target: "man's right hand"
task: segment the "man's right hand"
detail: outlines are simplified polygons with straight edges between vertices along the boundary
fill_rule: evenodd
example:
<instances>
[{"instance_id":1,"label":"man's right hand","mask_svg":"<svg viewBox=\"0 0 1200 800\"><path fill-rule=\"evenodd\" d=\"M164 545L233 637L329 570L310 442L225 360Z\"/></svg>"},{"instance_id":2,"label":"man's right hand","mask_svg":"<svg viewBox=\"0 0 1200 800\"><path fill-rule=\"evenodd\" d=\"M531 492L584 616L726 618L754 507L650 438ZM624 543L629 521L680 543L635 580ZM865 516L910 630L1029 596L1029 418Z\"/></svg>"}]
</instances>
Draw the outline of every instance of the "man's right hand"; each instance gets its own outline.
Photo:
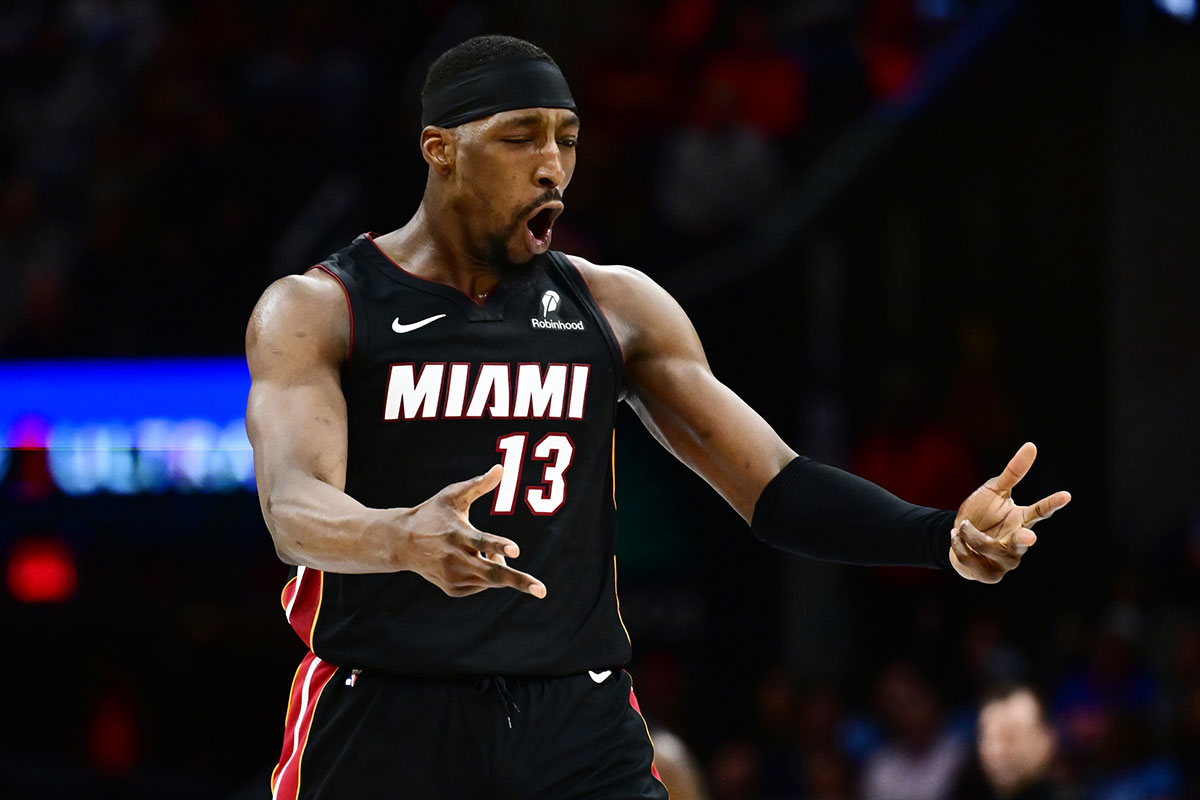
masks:
<instances>
[{"instance_id":1,"label":"man's right hand","mask_svg":"<svg viewBox=\"0 0 1200 800\"><path fill-rule=\"evenodd\" d=\"M546 597L546 587L537 578L507 566L505 559L519 556L519 546L511 540L480 531L471 524L468 514L471 505L480 497L494 490L499 485L504 469L497 464L480 476L450 485L419 505L402 511L405 517L401 524L407 532L401 558L402 568L417 573L452 597L463 597L493 588L511 587L539 598Z\"/></svg>"}]
</instances>

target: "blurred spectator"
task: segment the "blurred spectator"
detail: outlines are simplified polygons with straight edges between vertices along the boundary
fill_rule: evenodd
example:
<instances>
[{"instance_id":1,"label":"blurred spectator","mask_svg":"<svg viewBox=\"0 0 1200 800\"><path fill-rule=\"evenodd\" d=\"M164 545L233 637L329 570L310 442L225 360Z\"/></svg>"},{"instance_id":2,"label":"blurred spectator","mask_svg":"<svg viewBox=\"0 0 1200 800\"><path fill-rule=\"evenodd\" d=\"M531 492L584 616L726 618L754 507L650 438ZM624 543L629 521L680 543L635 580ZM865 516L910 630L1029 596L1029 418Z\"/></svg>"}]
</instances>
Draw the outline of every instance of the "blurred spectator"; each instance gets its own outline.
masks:
<instances>
[{"instance_id":1,"label":"blurred spectator","mask_svg":"<svg viewBox=\"0 0 1200 800\"><path fill-rule=\"evenodd\" d=\"M941 703L933 689L911 664L900 660L886 667L876 687L879 708L890 733L890 739L869 758L865 766L861 794L863 800L939 800L950 797L966 760L967 750L965 743L953 735L943 723Z\"/></svg>"},{"instance_id":2,"label":"blurred spectator","mask_svg":"<svg viewBox=\"0 0 1200 800\"><path fill-rule=\"evenodd\" d=\"M764 135L750 126L741 114L735 88L711 77L700 84L691 123L667 138L656 184L659 209L664 219L676 230L692 238L704 246L716 239L736 231L757 215L766 204L778 182L780 165L775 149Z\"/></svg>"},{"instance_id":3,"label":"blurred spectator","mask_svg":"<svg viewBox=\"0 0 1200 800\"><path fill-rule=\"evenodd\" d=\"M686 58L688 54L701 48L711 35L720 12L720 3L715 0L667 0L658 16L656 42L669 58Z\"/></svg>"},{"instance_id":4,"label":"blurred spectator","mask_svg":"<svg viewBox=\"0 0 1200 800\"><path fill-rule=\"evenodd\" d=\"M979 696L991 686L1021 682L1029 671L1029 665L1024 655L1008 641L1004 616L993 610L980 610L966 619L962 627L961 638L961 656L970 690L974 696Z\"/></svg>"},{"instance_id":5,"label":"blurred spectator","mask_svg":"<svg viewBox=\"0 0 1200 800\"><path fill-rule=\"evenodd\" d=\"M667 120L678 115L680 109L672 85L677 64L667 59L658 45L650 16L636 4L621 4L615 16L615 22L609 35L592 46L576 82L582 98L581 115L585 118L588 137L598 136L615 144L620 158L637 157L634 147L659 131Z\"/></svg>"},{"instance_id":6,"label":"blurred spectator","mask_svg":"<svg viewBox=\"0 0 1200 800\"><path fill-rule=\"evenodd\" d=\"M909 502L941 508L956 508L982 481L974 460L961 435L942 420L937 412L938 404L927 390L922 373L910 364L897 363L885 369L879 409L875 420L857 448L852 471L888 489Z\"/></svg>"},{"instance_id":7,"label":"blurred spectator","mask_svg":"<svg viewBox=\"0 0 1200 800\"><path fill-rule=\"evenodd\" d=\"M760 753L752 743L747 741L731 741L720 746L710 760L708 771L714 800L756 800L760 797L761 775L762 766Z\"/></svg>"},{"instance_id":8,"label":"blurred spectator","mask_svg":"<svg viewBox=\"0 0 1200 800\"><path fill-rule=\"evenodd\" d=\"M855 796L855 775L852 766L845 756L833 749L827 748L814 751L807 755L803 763L803 797L807 800L852 800Z\"/></svg>"},{"instance_id":9,"label":"blurred spectator","mask_svg":"<svg viewBox=\"0 0 1200 800\"><path fill-rule=\"evenodd\" d=\"M767 137L776 138L796 132L806 114L806 84L800 64L783 52L772 39L772 23L765 10L753 5L735 5L732 11L731 32L729 45L716 52L702 69L702 83L709 88L709 93L727 97L730 110L745 126Z\"/></svg>"},{"instance_id":10,"label":"blurred spectator","mask_svg":"<svg viewBox=\"0 0 1200 800\"><path fill-rule=\"evenodd\" d=\"M694 756L681 738L672 732L661 727L656 727L650 730L655 750L654 763L664 784L668 789L672 800L707 800L708 796L704 784L703 774Z\"/></svg>"},{"instance_id":11,"label":"blurred spectator","mask_svg":"<svg viewBox=\"0 0 1200 800\"><path fill-rule=\"evenodd\" d=\"M947 415L954 432L968 447L977 464L1004 464L1011 455L1011 445L1016 438L1012 391L1004 382L998 382L995 376L1008 370L1002 358L1000 335L996 322L983 314L973 312L964 314L957 320L954 340L957 347L957 362L947 392Z\"/></svg>"},{"instance_id":12,"label":"blurred spectator","mask_svg":"<svg viewBox=\"0 0 1200 800\"><path fill-rule=\"evenodd\" d=\"M1138 584L1127 572L1114 581L1113 597L1091 642L1088 662L1060 680L1054 699L1054 720L1061 734L1062 749L1076 782L1085 787L1089 797L1105 800L1145 800L1181 797L1182 775L1178 765L1162 747L1162 732L1153 725L1155 705L1162 681L1146 664L1146 615L1137 598Z\"/></svg>"},{"instance_id":13,"label":"blurred spectator","mask_svg":"<svg viewBox=\"0 0 1200 800\"><path fill-rule=\"evenodd\" d=\"M1104 758L1105 750L1115 742L1119 717L1132 718L1149 716L1156 691L1156 677L1146 666L1139 651L1140 624L1135 616L1111 612L1090 643L1090 657L1086 663L1063 677L1056 688L1053 700L1053 712L1056 724L1063 731L1064 745L1086 763L1094 763Z\"/></svg>"},{"instance_id":14,"label":"blurred spectator","mask_svg":"<svg viewBox=\"0 0 1200 800\"><path fill-rule=\"evenodd\" d=\"M1135 714L1118 712L1112 714L1107 725L1095 777L1087 782L1086 793L1095 800L1171 800L1182 797L1182 777L1178 766L1170 756L1163 753L1144 717Z\"/></svg>"},{"instance_id":15,"label":"blurred spectator","mask_svg":"<svg viewBox=\"0 0 1200 800\"><path fill-rule=\"evenodd\" d=\"M1052 782L1050 774L1056 748L1055 738L1041 701L1029 686L1013 684L998 688L989 693L979 710L977 748L980 764L987 783L995 797L1010 800L1050 800L1063 797L1063 793Z\"/></svg>"},{"instance_id":16,"label":"blurred spectator","mask_svg":"<svg viewBox=\"0 0 1200 800\"><path fill-rule=\"evenodd\" d=\"M861 48L870 87L874 94L880 97L889 98L904 94L912 84L919 67L920 60L916 45L916 19L911 0L872 0L867 5L861 35Z\"/></svg>"},{"instance_id":17,"label":"blurred spectator","mask_svg":"<svg viewBox=\"0 0 1200 800\"><path fill-rule=\"evenodd\" d=\"M800 719L798 693L795 684L783 669L775 669L768 672L758 683L755 702L758 744L763 763L762 793L769 797L793 796L800 783L799 776L801 766L795 756L796 733Z\"/></svg>"},{"instance_id":18,"label":"blurred spectator","mask_svg":"<svg viewBox=\"0 0 1200 800\"><path fill-rule=\"evenodd\" d=\"M914 365L899 361L884 369L877 413L853 453L851 471L885 488L907 501L932 507L954 509L981 484L983 479L963 435L945 420L939 412L941 405L928 389L929 379ZM872 571L887 585L913 585L937 583L943 576L929 570L901 567L880 567ZM929 609L940 613L940 605Z\"/></svg>"}]
</instances>

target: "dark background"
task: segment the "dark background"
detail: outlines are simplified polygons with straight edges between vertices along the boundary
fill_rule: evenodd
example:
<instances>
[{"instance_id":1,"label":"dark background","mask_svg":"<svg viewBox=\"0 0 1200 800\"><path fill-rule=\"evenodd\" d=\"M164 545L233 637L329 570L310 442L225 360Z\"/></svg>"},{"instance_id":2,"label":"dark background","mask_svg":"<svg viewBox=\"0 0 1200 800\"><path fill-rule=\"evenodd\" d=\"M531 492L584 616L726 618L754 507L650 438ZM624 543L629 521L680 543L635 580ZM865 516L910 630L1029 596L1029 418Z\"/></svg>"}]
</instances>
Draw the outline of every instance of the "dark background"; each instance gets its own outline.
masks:
<instances>
[{"instance_id":1,"label":"dark background","mask_svg":"<svg viewBox=\"0 0 1200 800\"><path fill-rule=\"evenodd\" d=\"M472 34L503 31L546 47L571 80L584 122L577 170L554 246L601 262L633 264L666 286L692 315L716 374L763 414L798 451L867 476L912 501L951 508L1029 439L1042 453L1017 497L1026 502L1063 487L1075 496L1017 571L992 588L925 571L850 568L801 560L762 547L718 496L673 460L623 411L617 454L622 609L635 645L633 676L651 724L677 733L694 751L717 798L851 797L879 749L912 733L896 694L929 711L937 732L970 749L974 711L984 688L1000 679L1029 679L1046 695L1060 740L1057 778L1087 797L1200 797L1199 428L1196 421L1200 283L1200 27L1145 2L862 0L752 4L694 0L584 4L392 3L82 0L62 3L0 2L0 355L7 359L238 354L250 308L271 279L303 269L365 230L385 232L404 223L420 201L425 169L417 150L420 80L434 56ZM0 592L4 639L0 790L4 797L263 797L280 739L289 681L303 651L276 604L285 578L251 493L63 497L48 480L41 451L10 451L0 493L0 557L31 541L64 545L78 564L78 588L65 602L28 604ZM953 795L972 797L973 756L966 754Z\"/></svg>"}]
</instances>

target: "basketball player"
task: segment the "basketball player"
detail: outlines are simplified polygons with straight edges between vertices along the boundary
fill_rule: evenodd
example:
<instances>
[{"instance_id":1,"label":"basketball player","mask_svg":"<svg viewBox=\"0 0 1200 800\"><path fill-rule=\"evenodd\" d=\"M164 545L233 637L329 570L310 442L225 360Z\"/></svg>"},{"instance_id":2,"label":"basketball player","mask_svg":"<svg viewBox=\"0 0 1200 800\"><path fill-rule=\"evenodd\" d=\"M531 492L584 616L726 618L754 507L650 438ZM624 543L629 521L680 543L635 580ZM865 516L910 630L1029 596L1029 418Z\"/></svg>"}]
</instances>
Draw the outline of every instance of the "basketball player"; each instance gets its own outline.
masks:
<instances>
[{"instance_id":1,"label":"basketball player","mask_svg":"<svg viewBox=\"0 0 1200 800\"><path fill-rule=\"evenodd\" d=\"M275 798L665 798L653 764L653 749L626 672L631 647L617 609L612 431L618 402L627 401L660 442L722 495L763 541L784 550L847 563L939 566L973 580L998 582L1036 540L1030 527L1068 502L1065 491L1022 507L1009 494L1035 460L1031 443L955 511L912 506L862 479L798 456L762 418L712 375L696 334L680 306L652 280L629 266L600 266L549 249L575 165L580 119L565 78L548 54L521 39L479 36L451 49L433 62L424 87L420 153L429 166L424 198L407 225L383 235L364 234L314 268L270 285L253 312L246 339L252 380L247 418L262 509L280 558L295 567L281 597L290 623L310 649L293 679L282 755L271 781Z\"/></svg>"}]
</instances>

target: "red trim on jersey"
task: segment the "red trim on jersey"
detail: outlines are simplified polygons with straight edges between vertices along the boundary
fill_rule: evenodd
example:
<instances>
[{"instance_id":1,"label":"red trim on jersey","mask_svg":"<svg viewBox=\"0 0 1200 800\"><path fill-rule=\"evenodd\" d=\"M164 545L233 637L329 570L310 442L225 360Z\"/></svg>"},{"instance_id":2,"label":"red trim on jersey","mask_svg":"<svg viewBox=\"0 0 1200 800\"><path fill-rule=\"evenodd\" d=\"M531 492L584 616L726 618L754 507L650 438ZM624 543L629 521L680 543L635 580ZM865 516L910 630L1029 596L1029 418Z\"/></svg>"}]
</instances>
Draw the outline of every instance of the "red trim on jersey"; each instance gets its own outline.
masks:
<instances>
[{"instance_id":1,"label":"red trim on jersey","mask_svg":"<svg viewBox=\"0 0 1200 800\"><path fill-rule=\"evenodd\" d=\"M631 684L629 695L629 702L634 711L641 717L645 726L645 719L640 710L640 707ZM662 780L656 766L652 760L651 769L651 774L662 784ZM650 737L647 724L647 736Z\"/></svg>"},{"instance_id":2,"label":"red trim on jersey","mask_svg":"<svg viewBox=\"0 0 1200 800\"><path fill-rule=\"evenodd\" d=\"M411 277L418 280L443 286L453 289L469 299L476 307L480 307L486 302L487 296L481 299L473 296L469 293L465 292L453 285L425 278L408 270L394 260L385 252L379 246L375 240L376 233L372 231L365 234L367 238L387 261L402 272Z\"/></svg>"},{"instance_id":3,"label":"red trim on jersey","mask_svg":"<svg viewBox=\"0 0 1200 800\"><path fill-rule=\"evenodd\" d=\"M595 294L592 290L591 283L575 261L576 256L572 256L564 253L563 255L567 263L574 269L590 292L596 308L600 313L612 334L613 341L616 343L624 364L625 358L624 345L620 339L616 334L616 330L613 326L606 310L602 307Z\"/></svg>"},{"instance_id":4,"label":"red trim on jersey","mask_svg":"<svg viewBox=\"0 0 1200 800\"><path fill-rule=\"evenodd\" d=\"M299 794L301 766L317 704L324 689L339 668L323 661L310 651L303 659L293 681L285 723L284 740L280 758L272 774L272 800L296 800Z\"/></svg>"},{"instance_id":5,"label":"red trim on jersey","mask_svg":"<svg viewBox=\"0 0 1200 800\"><path fill-rule=\"evenodd\" d=\"M348 365L354 350L355 334L353 307L350 294L343 281L332 271L324 265L319 264L314 266L310 269L319 269L325 272L336 280L341 287L345 295L350 318L350 339L346 359Z\"/></svg>"},{"instance_id":6,"label":"red trim on jersey","mask_svg":"<svg viewBox=\"0 0 1200 800\"><path fill-rule=\"evenodd\" d=\"M288 622L308 647L312 650L316 623L318 618L323 594L323 571L305 567L295 580L295 588L285 604Z\"/></svg>"}]
</instances>

